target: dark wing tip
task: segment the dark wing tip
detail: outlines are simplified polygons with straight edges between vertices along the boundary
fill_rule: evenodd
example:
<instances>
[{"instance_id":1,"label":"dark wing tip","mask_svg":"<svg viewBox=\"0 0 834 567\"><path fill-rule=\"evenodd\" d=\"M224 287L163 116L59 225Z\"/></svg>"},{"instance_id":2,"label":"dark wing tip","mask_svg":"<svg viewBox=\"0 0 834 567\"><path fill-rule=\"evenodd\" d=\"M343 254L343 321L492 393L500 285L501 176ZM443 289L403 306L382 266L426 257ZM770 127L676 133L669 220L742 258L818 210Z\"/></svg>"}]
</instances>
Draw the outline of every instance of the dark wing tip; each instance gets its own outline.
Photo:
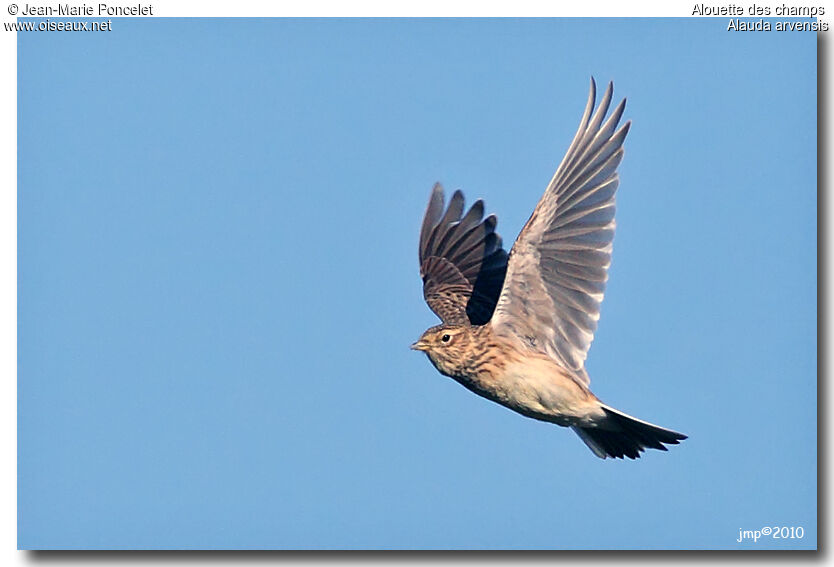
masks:
<instances>
[{"instance_id":1,"label":"dark wing tip","mask_svg":"<svg viewBox=\"0 0 834 567\"><path fill-rule=\"evenodd\" d=\"M419 246L419 260L421 264L425 257L425 253L434 227L441 219L445 206L445 199L443 186L438 182L433 186L423 220L421 228Z\"/></svg>"},{"instance_id":2,"label":"dark wing tip","mask_svg":"<svg viewBox=\"0 0 834 567\"><path fill-rule=\"evenodd\" d=\"M620 136L623 140L630 130L633 122L629 120L623 124L620 128L612 137L612 138ZM624 149L621 145L620 150Z\"/></svg>"},{"instance_id":3,"label":"dark wing tip","mask_svg":"<svg viewBox=\"0 0 834 567\"><path fill-rule=\"evenodd\" d=\"M436 182L433 186L430 194L429 205L429 210L431 210L432 205L438 200L440 201L442 209L445 199L445 192L443 186L440 182Z\"/></svg>"},{"instance_id":4,"label":"dark wing tip","mask_svg":"<svg viewBox=\"0 0 834 567\"><path fill-rule=\"evenodd\" d=\"M440 182L436 182L433 186L430 195L429 204L429 208L433 202L439 199L441 204L441 209L444 208L445 194L444 187Z\"/></svg>"},{"instance_id":5,"label":"dark wing tip","mask_svg":"<svg viewBox=\"0 0 834 567\"><path fill-rule=\"evenodd\" d=\"M449 209L453 210L459 208L461 213L455 211L457 218L456 220L460 220L460 217L463 212L465 200L464 195L462 191L458 189L454 191L449 203Z\"/></svg>"}]
</instances>

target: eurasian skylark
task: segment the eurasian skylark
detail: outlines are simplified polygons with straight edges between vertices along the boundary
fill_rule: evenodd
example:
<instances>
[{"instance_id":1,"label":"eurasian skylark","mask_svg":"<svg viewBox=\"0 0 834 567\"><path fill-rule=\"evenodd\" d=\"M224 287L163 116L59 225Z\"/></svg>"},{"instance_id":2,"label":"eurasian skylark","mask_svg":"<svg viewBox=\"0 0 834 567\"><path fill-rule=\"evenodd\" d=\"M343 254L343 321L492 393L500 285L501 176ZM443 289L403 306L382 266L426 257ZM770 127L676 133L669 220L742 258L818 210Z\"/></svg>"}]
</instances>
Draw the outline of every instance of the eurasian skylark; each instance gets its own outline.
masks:
<instances>
[{"instance_id":1,"label":"eurasian skylark","mask_svg":"<svg viewBox=\"0 0 834 567\"><path fill-rule=\"evenodd\" d=\"M456 190L444 212L444 192L440 184L434 186L421 229L419 255L424 296L430 308L441 318L443 324L428 329L411 348L424 351L437 369L475 393L530 418L572 428L598 457L638 458L645 447L666 450L665 444L677 444L687 436L637 419L603 404L590 390L584 362L597 325L610 260L615 224L615 193L618 186L617 168L623 157L623 144L631 122L616 130L626 104L624 99L606 119L614 86L610 83L595 111L596 87L592 78L588 102L578 130L564 158L527 223L521 231L509 255L504 251L493 214L484 218L484 203L478 199L465 215L463 194Z\"/></svg>"}]
</instances>

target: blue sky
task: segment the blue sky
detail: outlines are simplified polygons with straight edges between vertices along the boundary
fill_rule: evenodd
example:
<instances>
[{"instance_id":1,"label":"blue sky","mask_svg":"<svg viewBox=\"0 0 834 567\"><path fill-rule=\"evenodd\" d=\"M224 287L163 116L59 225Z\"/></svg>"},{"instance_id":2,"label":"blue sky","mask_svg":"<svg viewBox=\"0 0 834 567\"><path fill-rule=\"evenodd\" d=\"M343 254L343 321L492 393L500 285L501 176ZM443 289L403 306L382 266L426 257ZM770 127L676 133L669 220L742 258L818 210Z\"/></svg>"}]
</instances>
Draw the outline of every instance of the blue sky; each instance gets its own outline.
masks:
<instances>
[{"instance_id":1,"label":"blue sky","mask_svg":"<svg viewBox=\"0 0 834 567\"><path fill-rule=\"evenodd\" d=\"M165 20L115 20L110 33L18 33L19 547L26 548L385 548L728 549L816 547L816 35L809 33L728 33L721 18L698 20ZM568 430L526 419L464 391L407 346L437 320L422 301L416 256L419 225L434 181L485 201L509 247L566 150L584 107L590 74L628 98L626 117L633 120L621 173L613 263L599 328L586 364L597 396L625 412L691 435L682 445L629 462L599 460ZM801 525L804 539L737 541L740 529Z\"/></svg>"}]
</instances>

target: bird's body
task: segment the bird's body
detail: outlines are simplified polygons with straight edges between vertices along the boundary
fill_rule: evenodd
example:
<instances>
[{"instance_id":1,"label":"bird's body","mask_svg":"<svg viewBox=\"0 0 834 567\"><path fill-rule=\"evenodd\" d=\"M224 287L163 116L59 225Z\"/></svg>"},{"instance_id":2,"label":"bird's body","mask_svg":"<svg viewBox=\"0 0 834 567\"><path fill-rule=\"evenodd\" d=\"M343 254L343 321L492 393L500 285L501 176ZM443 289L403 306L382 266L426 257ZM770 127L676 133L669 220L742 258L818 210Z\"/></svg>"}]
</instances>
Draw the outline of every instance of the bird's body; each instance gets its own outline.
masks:
<instances>
[{"instance_id":1,"label":"bird's body","mask_svg":"<svg viewBox=\"0 0 834 567\"><path fill-rule=\"evenodd\" d=\"M450 342L464 343L466 347L453 352L451 357L430 356L430 360L441 373L452 378L473 392L528 417L565 426L570 426L584 423L596 413L600 413L597 399L583 383L550 358L525 349L511 338L498 336L493 331L491 325L487 324L480 326L439 329L445 334L453 333ZM418 342L414 348L422 349L424 345Z\"/></svg>"},{"instance_id":2,"label":"bird's body","mask_svg":"<svg viewBox=\"0 0 834 567\"><path fill-rule=\"evenodd\" d=\"M539 203L515 243L510 256L503 250L494 215L483 219L484 205L479 200L464 214L463 194L457 191L445 208L442 186L434 186L420 236L420 264L425 299L444 324L428 329L411 348L424 351L437 369L475 393L530 418L572 428L598 457L636 458L647 447L665 450L664 444L676 444L687 436L633 418L602 403L591 391L584 363L597 323L607 275L614 229L614 197L618 183L616 169L623 157L622 145L631 123L615 130L624 109L624 100L603 123L611 99L612 84L608 88L596 113L591 116L595 100L594 81L579 131Z\"/></svg>"}]
</instances>

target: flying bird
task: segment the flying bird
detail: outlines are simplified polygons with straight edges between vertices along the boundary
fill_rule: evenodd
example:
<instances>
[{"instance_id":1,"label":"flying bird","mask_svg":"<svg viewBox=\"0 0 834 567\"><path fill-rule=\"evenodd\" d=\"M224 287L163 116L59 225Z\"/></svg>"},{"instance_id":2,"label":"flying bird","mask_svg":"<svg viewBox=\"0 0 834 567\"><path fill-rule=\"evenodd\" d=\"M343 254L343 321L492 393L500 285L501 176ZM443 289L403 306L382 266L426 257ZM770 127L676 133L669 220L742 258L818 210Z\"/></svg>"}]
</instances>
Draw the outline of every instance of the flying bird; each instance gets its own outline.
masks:
<instances>
[{"instance_id":1,"label":"flying bird","mask_svg":"<svg viewBox=\"0 0 834 567\"><path fill-rule=\"evenodd\" d=\"M666 451L665 444L677 444L688 436L632 417L603 403L591 392L584 362L596 329L611 256L615 224L615 195L619 180L617 171L630 121L617 129L626 104L623 99L607 117L614 86L610 82L595 112L596 86L592 77L588 101L577 132L562 161L508 255L496 230L496 216L484 216L484 203L479 199L465 212L463 193L455 191L446 207L442 185L434 185L422 225L419 246L419 260L425 301L443 323L428 329L411 348L425 352L437 370L479 395L533 419L572 428L597 457L638 458L647 447Z\"/></svg>"}]
</instances>

